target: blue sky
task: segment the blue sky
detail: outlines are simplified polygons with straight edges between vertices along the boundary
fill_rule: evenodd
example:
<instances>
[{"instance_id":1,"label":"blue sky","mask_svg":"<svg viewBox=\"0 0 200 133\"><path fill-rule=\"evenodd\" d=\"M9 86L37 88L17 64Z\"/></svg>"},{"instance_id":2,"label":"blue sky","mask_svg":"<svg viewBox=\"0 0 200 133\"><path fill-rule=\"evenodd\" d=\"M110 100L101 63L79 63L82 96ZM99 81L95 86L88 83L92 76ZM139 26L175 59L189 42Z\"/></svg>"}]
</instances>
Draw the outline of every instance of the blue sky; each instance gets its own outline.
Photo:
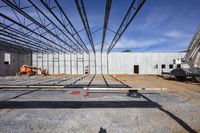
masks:
<instances>
[{"instance_id":1,"label":"blue sky","mask_svg":"<svg viewBox=\"0 0 200 133\"><path fill-rule=\"evenodd\" d=\"M116 45L113 51L120 51L130 49L134 52L175 52L179 51L186 50L190 42L197 27L200 23L200 0L146 0L144 5L121 38L119 42ZM103 27L103 23L105 7L105 0L84 0L85 7L87 14L89 22L90 27L92 32L98 29ZM117 30L132 0L113 0L109 20L108 27L114 31L118 31ZM78 31L84 28L83 27L82 23L74 2L73 0L59 0L59 2L72 22L75 27ZM102 34L102 29L97 32L93 33L95 48L99 51L101 46ZM45 13L47 15L57 24L58 24L51 14L44 8L38 0L33 0ZM108 47L114 36L114 33L107 31L105 51ZM80 34L86 44L90 47L88 40L84 31L83 30ZM32 16L37 18L37 14L30 9L25 10ZM3 12L12 16L13 18L13 13L5 10L4 8ZM24 6L28 4L27 1L23 1ZM19 18L24 19L20 15Z\"/></svg>"},{"instance_id":2,"label":"blue sky","mask_svg":"<svg viewBox=\"0 0 200 133\"><path fill-rule=\"evenodd\" d=\"M186 49L197 27L200 22L200 1L198 0L147 0L147 1L140 12L127 31L121 40L122 43L123 40L129 44L130 42L130 47L133 46L132 51L180 51Z\"/></svg>"},{"instance_id":3,"label":"blue sky","mask_svg":"<svg viewBox=\"0 0 200 133\"><path fill-rule=\"evenodd\" d=\"M185 50L188 46L197 27L200 23L200 0L147 0L137 16L132 22L127 30L118 43L113 51L120 51L126 49L130 49L136 52L164 52L172 52ZM92 29L95 30L95 28L101 27L103 23L104 8L105 1L100 0L96 1L92 0L85 0L85 6L90 23ZM109 27L115 31L119 25L131 1L129 0L113 0L109 22ZM94 34L94 39L96 43L100 41L102 31L99 31L99 33ZM108 36L106 39L107 43L111 41L113 33L108 32Z\"/></svg>"}]
</instances>

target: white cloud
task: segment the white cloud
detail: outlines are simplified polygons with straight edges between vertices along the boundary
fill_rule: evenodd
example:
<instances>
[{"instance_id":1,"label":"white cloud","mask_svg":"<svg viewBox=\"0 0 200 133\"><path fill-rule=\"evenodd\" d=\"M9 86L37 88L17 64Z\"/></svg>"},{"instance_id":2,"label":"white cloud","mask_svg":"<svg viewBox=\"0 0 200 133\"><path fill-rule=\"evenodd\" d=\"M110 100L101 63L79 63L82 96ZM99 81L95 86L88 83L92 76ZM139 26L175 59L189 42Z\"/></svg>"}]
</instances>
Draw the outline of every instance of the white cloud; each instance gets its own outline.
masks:
<instances>
[{"instance_id":1,"label":"white cloud","mask_svg":"<svg viewBox=\"0 0 200 133\"><path fill-rule=\"evenodd\" d=\"M190 37L191 35L187 33L175 30L167 32L163 35L165 35L169 37L177 38L181 38Z\"/></svg>"},{"instance_id":2,"label":"white cloud","mask_svg":"<svg viewBox=\"0 0 200 133\"><path fill-rule=\"evenodd\" d=\"M156 39L142 40L126 39L124 39L120 41L116 44L115 48L140 48L153 46L158 45L162 45L163 41L164 42L166 41L163 39Z\"/></svg>"}]
</instances>

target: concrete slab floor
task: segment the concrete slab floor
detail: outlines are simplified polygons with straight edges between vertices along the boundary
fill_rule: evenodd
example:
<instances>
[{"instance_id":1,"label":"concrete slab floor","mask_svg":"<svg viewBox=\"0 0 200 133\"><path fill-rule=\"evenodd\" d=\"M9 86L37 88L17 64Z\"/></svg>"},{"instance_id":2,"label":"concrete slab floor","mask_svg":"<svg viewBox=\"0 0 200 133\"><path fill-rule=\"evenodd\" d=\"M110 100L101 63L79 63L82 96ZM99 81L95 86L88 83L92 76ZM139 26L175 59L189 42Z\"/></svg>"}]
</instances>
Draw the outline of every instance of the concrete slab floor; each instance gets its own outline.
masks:
<instances>
[{"instance_id":1,"label":"concrete slab floor","mask_svg":"<svg viewBox=\"0 0 200 133\"><path fill-rule=\"evenodd\" d=\"M154 91L140 91L141 95L141 98L135 98L129 97L124 94L117 93L111 94L91 94L87 97L83 97L82 94L76 95L71 95L71 90L59 91L44 91L43 89L39 89L23 91L18 90L16 91L0 90L0 132L4 133L7 132L28 132L42 132L67 132L71 133L76 132L99 132L101 127L109 133L114 132L123 132L127 133L138 132L160 132L164 133L173 132L199 132L200 118L200 93L199 95L200 88L199 83L195 84L190 82L179 82L171 80L167 80L154 76L129 76L115 76L121 81L131 86L138 87L142 86L149 87L166 87L170 90L166 92ZM103 84L103 78L99 74L94 80L93 84ZM92 74L84 79L91 79ZM82 84L85 82L81 81L76 84ZM109 79L110 84L113 82Z\"/></svg>"}]
</instances>

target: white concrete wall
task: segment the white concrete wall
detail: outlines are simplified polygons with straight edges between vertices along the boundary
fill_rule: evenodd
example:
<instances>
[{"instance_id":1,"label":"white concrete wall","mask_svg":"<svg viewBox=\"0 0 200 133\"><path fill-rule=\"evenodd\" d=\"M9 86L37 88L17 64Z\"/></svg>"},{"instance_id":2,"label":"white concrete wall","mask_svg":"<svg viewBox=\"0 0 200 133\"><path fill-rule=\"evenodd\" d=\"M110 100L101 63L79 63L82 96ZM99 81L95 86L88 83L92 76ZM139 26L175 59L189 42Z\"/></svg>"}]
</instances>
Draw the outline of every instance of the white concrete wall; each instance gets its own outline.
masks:
<instances>
[{"instance_id":1,"label":"white concrete wall","mask_svg":"<svg viewBox=\"0 0 200 133\"><path fill-rule=\"evenodd\" d=\"M105 74L109 73L110 74L133 74L134 72L134 65L139 65L139 74L160 74L162 70L161 65L165 63L166 67L163 71L169 71L172 69L169 69L169 64L173 64L173 59L182 58L185 56L185 53L125 53L119 52L121 53L110 53L108 56L108 61L107 60L107 56L104 52L102 55L102 63L101 60L101 55L100 53L96 53L96 68L95 65L95 58L94 54L90 53L90 60L88 55L84 53L84 56L80 54L75 55L71 54L56 53L54 54L38 54L34 53L32 57L33 59L33 66L42 67L47 68L50 74L82 74L85 72L85 68L86 66L90 66L90 73L93 74L98 73L96 74L101 74L101 73ZM156 70L154 67L157 63L158 67ZM70 59L70 55L71 57L71 62ZM174 68L176 67L174 64Z\"/></svg>"}]
</instances>

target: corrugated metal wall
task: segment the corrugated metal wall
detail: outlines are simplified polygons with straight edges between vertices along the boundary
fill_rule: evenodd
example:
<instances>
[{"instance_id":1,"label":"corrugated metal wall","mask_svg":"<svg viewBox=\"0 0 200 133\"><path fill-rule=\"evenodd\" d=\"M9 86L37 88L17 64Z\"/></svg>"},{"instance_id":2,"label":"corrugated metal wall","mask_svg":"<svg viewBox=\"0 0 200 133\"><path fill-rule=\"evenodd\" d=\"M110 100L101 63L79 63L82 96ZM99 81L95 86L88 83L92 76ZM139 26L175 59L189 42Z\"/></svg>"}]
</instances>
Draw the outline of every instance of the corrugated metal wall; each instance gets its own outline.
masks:
<instances>
[{"instance_id":1,"label":"corrugated metal wall","mask_svg":"<svg viewBox=\"0 0 200 133\"><path fill-rule=\"evenodd\" d=\"M47 68L50 74L84 74L88 66L89 68L90 74L102 74L100 73L107 74L133 74L134 72L134 65L139 65L139 74L158 74L162 71L161 64L165 64L166 68L162 69L165 71L170 71L169 65L173 63L173 59L182 58L185 56L185 53L111 53L107 56L106 52L102 54L102 62L101 59L101 55L100 53L96 53L96 66L95 63L95 56L94 54L90 54L90 56L86 54L83 55L79 54L70 54L56 53L52 54L38 53L34 53L32 57L33 59L33 66L42 67ZM155 68L157 64L158 68ZM174 63L174 68L176 67Z\"/></svg>"}]
</instances>

